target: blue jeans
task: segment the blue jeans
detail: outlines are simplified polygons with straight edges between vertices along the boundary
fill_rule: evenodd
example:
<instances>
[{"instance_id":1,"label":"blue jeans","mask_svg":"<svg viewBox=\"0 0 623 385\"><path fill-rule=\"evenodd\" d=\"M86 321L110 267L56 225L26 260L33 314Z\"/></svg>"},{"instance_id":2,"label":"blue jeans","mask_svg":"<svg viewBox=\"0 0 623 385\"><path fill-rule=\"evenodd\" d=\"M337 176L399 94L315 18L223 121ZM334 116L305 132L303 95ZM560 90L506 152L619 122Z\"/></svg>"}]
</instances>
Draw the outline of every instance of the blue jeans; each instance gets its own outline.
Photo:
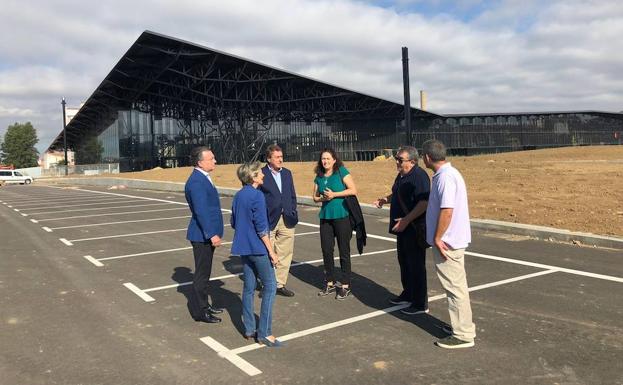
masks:
<instances>
[{"instance_id":1,"label":"blue jeans","mask_svg":"<svg viewBox=\"0 0 623 385\"><path fill-rule=\"evenodd\" d=\"M241 257L243 268L243 280L244 284L242 297L243 317L243 321L245 328L245 335L250 336L256 332L256 324L254 312L254 293L256 286L257 274L263 283L262 298L259 320L259 328L257 328L257 337L262 338L272 335L272 309L276 292L276 281L275 272L267 255L246 255Z\"/></svg>"}]
</instances>

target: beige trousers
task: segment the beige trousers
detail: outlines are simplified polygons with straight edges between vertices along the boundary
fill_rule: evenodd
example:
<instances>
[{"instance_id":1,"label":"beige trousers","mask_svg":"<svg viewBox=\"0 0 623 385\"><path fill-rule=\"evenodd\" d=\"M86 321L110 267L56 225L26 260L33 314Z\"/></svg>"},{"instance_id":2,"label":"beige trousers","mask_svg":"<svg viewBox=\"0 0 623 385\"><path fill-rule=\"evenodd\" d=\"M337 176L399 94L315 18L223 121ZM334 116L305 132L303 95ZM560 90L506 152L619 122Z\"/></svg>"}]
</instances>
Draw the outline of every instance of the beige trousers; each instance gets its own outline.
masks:
<instances>
[{"instance_id":1,"label":"beige trousers","mask_svg":"<svg viewBox=\"0 0 623 385\"><path fill-rule=\"evenodd\" d=\"M447 294L450 319L453 330L453 335L458 338L465 341L473 341L476 335L475 329L475 325L472 321L472 313L464 263L464 255L465 249L448 250L449 258L444 258L436 247L431 247L432 251L437 273L441 283Z\"/></svg>"},{"instance_id":2,"label":"beige trousers","mask_svg":"<svg viewBox=\"0 0 623 385\"><path fill-rule=\"evenodd\" d=\"M288 278L289 271L293 256L295 232L295 228L287 228L284 223L283 216L281 216L274 230L271 231L270 236L273 243L273 248L279 259L279 262L275 269L277 288L285 286Z\"/></svg>"}]
</instances>

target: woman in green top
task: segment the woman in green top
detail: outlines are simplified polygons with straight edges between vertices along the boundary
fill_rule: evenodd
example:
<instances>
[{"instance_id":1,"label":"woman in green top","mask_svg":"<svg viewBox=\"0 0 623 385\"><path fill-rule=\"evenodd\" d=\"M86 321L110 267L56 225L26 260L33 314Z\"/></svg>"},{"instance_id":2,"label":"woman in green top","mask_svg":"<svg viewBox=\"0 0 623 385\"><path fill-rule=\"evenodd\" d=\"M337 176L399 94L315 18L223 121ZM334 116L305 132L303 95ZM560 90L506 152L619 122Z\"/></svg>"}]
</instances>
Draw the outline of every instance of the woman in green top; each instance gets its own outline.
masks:
<instances>
[{"instance_id":1,"label":"woman in green top","mask_svg":"<svg viewBox=\"0 0 623 385\"><path fill-rule=\"evenodd\" d=\"M320 236L324 265L326 285L323 290L318 293L319 296L325 296L336 292L336 299L346 299L351 292L350 287L351 264L350 257L350 240L352 236L352 230L349 218L349 212L344 197L357 194L356 186L352 177L339 158L334 150L329 147L322 151L315 169L316 176L314 183L313 198L315 202L322 202L320 213ZM341 275L341 287L336 291L334 271L335 264L333 255L335 240L337 238L340 259Z\"/></svg>"}]
</instances>

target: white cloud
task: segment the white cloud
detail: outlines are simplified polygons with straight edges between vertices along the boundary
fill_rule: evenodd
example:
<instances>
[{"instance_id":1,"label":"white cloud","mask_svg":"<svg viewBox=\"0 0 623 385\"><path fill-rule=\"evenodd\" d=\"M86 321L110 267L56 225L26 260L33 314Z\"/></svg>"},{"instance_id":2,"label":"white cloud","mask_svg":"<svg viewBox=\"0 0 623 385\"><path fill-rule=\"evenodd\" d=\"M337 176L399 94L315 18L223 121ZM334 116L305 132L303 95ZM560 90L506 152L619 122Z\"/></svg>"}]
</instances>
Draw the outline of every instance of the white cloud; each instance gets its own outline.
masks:
<instances>
[{"instance_id":1,"label":"white cloud","mask_svg":"<svg viewBox=\"0 0 623 385\"><path fill-rule=\"evenodd\" d=\"M30 109L25 109L12 107L8 107L0 105L0 118L28 118L34 116L34 112Z\"/></svg>"},{"instance_id":2,"label":"white cloud","mask_svg":"<svg viewBox=\"0 0 623 385\"><path fill-rule=\"evenodd\" d=\"M52 2L37 0L25 2L3 1L3 14L9 15L0 26L0 104L0 131L15 121L30 119L39 130L42 148L61 131L60 99L64 96L72 106L86 99L143 30L148 29L235 54L341 86L398 102L402 102L401 46L409 46L412 99L412 105L418 105L418 89L428 90L430 110L443 113L488 111L567 110L593 109L617 111L623 109L623 81L619 74L623 62L623 3L616 1L564 1L508 0L492 2L465 0L453 6L453 13L417 14L421 0L396 0L396 9L376 6L374 2L349 0L267 0L260 2L247 0L155 2L114 0L107 2L65 0ZM484 6L485 11L474 17L460 18L457 11ZM442 9L450 2L440 0L434 5Z\"/></svg>"}]
</instances>

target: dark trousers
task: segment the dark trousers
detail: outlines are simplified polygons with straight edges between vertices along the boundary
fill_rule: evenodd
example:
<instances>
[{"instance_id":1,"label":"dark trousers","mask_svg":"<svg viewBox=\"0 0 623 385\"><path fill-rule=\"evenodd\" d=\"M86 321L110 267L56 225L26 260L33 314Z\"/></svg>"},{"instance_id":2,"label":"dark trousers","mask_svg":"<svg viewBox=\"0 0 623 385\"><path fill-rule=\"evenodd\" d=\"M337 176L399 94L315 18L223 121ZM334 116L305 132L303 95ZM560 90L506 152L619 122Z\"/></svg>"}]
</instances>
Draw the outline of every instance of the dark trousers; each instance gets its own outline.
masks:
<instances>
[{"instance_id":1,"label":"dark trousers","mask_svg":"<svg viewBox=\"0 0 623 385\"><path fill-rule=\"evenodd\" d=\"M351 266L350 247L350 240L352 236L352 230L349 217L339 219L320 219L320 230L321 248L323 256L325 275L326 282L335 282L334 270L335 266L333 253L335 244L335 239L337 239L340 261L341 273L340 283L350 285Z\"/></svg>"},{"instance_id":2,"label":"dark trousers","mask_svg":"<svg viewBox=\"0 0 623 385\"><path fill-rule=\"evenodd\" d=\"M205 311L209 305L208 294L208 287L210 279L214 248L210 241L206 242L193 242L191 241L195 263L195 269L193 279L193 285L196 297L198 307L201 311Z\"/></svg>"},{"instance_id":3,"label":"dark trousers","mask_svg":"<svg viewBox=\"0 0 623 385\"><path fill-rule=\"evenodd\" d=\"M397 253L403 289L401 296L406 300L412 302L412 306L422 310L429 308L428 307L426 267L425 263L426 249L422 248L418 246L414 232L408 231L397 235Z\"/></svg>"}]
</instances>

